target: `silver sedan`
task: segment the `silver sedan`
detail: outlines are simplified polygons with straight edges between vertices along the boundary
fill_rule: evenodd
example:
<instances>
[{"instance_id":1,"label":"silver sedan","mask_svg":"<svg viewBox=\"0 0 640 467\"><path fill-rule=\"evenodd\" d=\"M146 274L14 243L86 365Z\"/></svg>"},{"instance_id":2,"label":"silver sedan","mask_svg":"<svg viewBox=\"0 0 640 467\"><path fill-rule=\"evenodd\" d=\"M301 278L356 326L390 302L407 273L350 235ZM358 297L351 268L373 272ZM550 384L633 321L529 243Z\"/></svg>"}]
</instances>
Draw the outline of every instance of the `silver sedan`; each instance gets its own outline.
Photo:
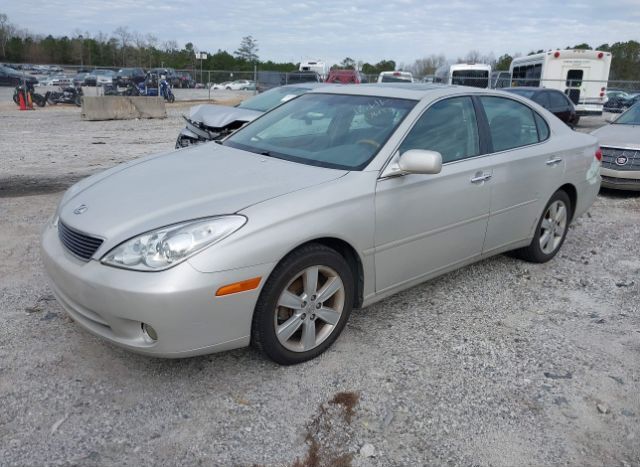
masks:
<instances>
[{"instance_id":1,"label":"silver sedan","mask_svg":"<svg viewBox=\"0 0 640 467\"><path fill-rule=\"evenodd\" d=\"M511 250L528 262L550 261L562 246L571 221L588 210L600 187L600 154L595 137L572 131L546 110L513 94L455 86L391 84L324 88L304 94L265 114L219 144L209 144L132 161L79 182L65 194L41 237L44 263L59 302L82 327L111 342L136 352L165 357L180 357L227 350L252 344L280 364L299 363L321 354L338 338L353 308L363 308L394 293L487 257Z\"/></svg>"}]
</instances>

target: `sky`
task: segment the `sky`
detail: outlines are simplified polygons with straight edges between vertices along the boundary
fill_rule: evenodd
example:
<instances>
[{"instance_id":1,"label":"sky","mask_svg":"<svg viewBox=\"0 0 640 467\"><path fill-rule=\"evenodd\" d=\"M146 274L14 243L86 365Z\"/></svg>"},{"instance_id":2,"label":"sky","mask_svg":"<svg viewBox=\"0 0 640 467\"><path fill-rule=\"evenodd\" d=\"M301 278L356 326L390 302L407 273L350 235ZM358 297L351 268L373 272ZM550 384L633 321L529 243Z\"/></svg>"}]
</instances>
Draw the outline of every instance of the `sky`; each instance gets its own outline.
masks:
<instances>
[{"instance_id":1,"label":"sky","mask_svg":"<svg viewBox=\"0 0 640 467\"><path fill-rule=\"evenodd\" d=\"M482 55L525 54L532 50L563 48L584 42L593 46L620 41L640 40L640 0L578 1L539 0L527 2L511 0L496 1L424 0L303 0L296 2L281 0L170 0L64 0L30 1L26 10L24 0L4 0L0 5L0 13L6 13L12 23L35 34L69 35L111 33L121 25L145 35L151 33L161 41L176 40L181 48L187 42L192 42L197 50L214 52L220 49L232 52L237 49L243 36L252 35L258 42L260 60L297 62L312 59L323 60L330 65L347 57L371 63L390 58L398 63L411 64L417 59L433 54L443 54L451 60L463 57L471 50L478 50Z\"/></svg>"}]
</instances>

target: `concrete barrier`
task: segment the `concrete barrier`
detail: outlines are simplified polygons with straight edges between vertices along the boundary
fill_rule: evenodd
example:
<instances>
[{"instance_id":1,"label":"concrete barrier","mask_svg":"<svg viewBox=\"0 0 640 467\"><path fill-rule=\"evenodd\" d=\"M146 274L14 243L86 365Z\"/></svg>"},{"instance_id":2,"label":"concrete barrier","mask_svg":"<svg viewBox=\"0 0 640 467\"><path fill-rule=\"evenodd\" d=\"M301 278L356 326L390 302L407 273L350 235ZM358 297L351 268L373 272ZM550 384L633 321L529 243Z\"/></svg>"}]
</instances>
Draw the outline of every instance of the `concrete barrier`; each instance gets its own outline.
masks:
<instances>
[{"instance_id":1,"label":"concrete barrier","mask_svg":"<svg viewBox=\"0 0 640 467\"><path fill-rule=\"evenodd\" d=\"M164 99L155 97L102 96L96 97L84 96L82 100L82 118L86 120L96 121L101 120L122 120L140 118L165 118L167 116Z\"/></svg>"}]
</instances>

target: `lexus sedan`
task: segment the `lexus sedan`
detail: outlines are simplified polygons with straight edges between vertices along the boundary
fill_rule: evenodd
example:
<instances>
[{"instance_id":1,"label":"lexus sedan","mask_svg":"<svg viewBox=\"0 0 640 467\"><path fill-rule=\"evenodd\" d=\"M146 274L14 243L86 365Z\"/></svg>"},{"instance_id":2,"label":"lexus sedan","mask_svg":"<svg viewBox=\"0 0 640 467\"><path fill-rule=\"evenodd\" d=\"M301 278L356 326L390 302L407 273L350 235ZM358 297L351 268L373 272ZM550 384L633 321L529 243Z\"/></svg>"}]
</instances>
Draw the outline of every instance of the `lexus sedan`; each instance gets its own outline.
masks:
<instances>
[{"instance_id":1,"label":"lexus sedan","mask_svg":"<svg viewBox=\"0 0 640 467\"><path fill-rule=\"evenodd\" d=\"M640 191L640 102L619 116L609 125L604 126L592 132L593 136L597 137L602 147L602 186L607 188L625 190Z\"/></svg>"},{"instance_id":2,"label":"lexus sedan","mask_svg":"<svg viewBox=\"0 0 640 467\"><path fill-rule=\"evenodd\" d=\"M571 221L586 212L600 187L600 152L595 137L575 132L532 101L504 92L454 86L389 84L360 86L329 86L304 93L263 115L217 144L206 144L136 160L82 180L67 191L42 234L42 256L57 299L76 322L90 332L126 349L157 356L177 358L253 345L276 362L292 365L318 356L338 338L354 308L362 308L409 287L490 256L511 250L525 260L541 263L553 259L563 244Z\"/></svg>"}]
</instances>

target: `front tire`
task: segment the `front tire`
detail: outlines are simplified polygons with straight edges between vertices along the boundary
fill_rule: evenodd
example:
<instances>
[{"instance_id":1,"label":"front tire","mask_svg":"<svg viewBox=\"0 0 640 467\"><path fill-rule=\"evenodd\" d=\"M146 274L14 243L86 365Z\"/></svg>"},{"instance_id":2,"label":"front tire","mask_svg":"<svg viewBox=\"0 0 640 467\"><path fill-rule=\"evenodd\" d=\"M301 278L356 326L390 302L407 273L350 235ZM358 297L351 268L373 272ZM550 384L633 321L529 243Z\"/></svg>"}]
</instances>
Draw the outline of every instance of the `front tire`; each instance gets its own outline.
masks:
<instances>
[{"instance_id":1,"label":"front tire","mask_svg":"<svg viewBox=\"0 0 640 467\"><path fill-rule=\"evenodd\" d=\"M308 244L290 254L276 267L263 287L255 309L252 325L252 344L275 362L285 365L297 364L314 358L322 353L335 342L346 324L353 306L354 296L354 281L351 269L343 257L334 250L319 244Z\"/></svg>"},{"instance_id":2,"label":"front tire","mask_svg":"<svg viewBox=\"0 0 640 467\"><path fill-rule=\"evenodd\" d=\"M536 231L533 239L530 245L514 252L516 256L526 261L537 263L543 263L552 259L560 249L566 237L572 215L572 208L570 199L566 192L562 190L558 190L551 198L545 207L542 215L536 227Z\"/></svg>"}]
</instances>

